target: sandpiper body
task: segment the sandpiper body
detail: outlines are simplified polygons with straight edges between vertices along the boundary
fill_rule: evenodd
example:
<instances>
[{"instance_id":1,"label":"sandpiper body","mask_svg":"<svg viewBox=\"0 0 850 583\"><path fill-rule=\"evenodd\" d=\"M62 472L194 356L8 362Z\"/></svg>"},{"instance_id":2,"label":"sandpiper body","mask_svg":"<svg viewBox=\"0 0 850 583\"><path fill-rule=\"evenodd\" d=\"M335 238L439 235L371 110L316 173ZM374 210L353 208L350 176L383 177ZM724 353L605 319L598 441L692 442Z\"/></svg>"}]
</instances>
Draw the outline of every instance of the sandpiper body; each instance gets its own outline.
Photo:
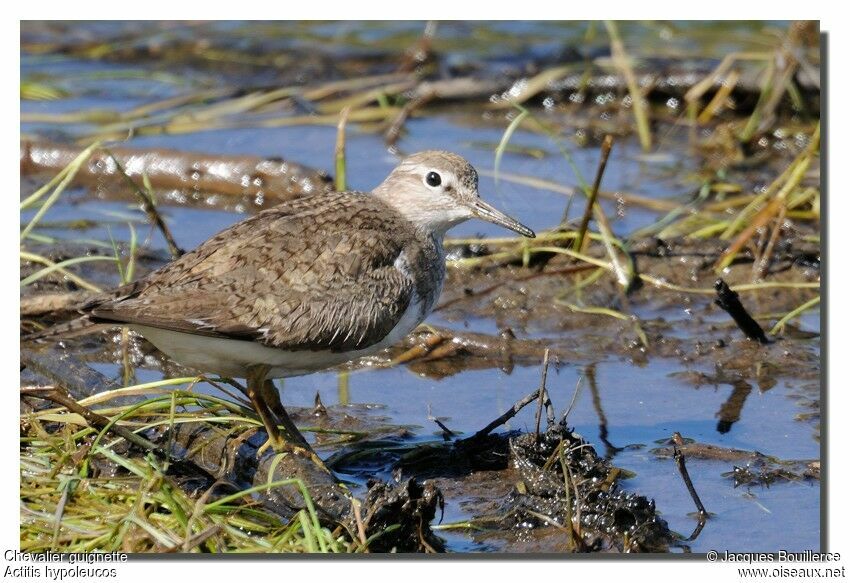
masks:
<instances>
[{"instance_id":1,"label":"sandpiper body","mask_svg":"<svg viewBox=\"0 0 850 583\"><path fill-rule=\"evenodd\" d=\"M86 323L127 325L137 330L177 362L207 372L248 379L246 393L259 414L276 450L309 450L309 445L288 417L270 379L298 375L333 366L379 350L398 342L431 312L440 294L445 274L444 234L451 227L476 216L533 238L534 232L483 201L478 194L478 174L464 158L449 152L427 151L405 158L373 192L339 192L296 199L261 212L222 231L192 251L134 283L94 298L81 307Z\"/></svg>"},{"instance_id":2,"label":"sandpiper body","mask_svg":"<svg viewBox=\"0 0 850 583\"><path fill-rule=\"evenodd\" d=\"M301 375L372 354L401 340L429 315L440 294L445 273L445 256L441 242L432 234L417 228L378 198L368 193L348 192L316 196L322 200L299 199L265 211L222 232L208 242L150 276L156 283L99 304L94 300L85 307L96 321L127 321L161 351L186 366L221 375L242 378L254 365L268 365L270 379ZM208 244L216 248L215 257L203 257Z\"/></svg>"}]
</instances>

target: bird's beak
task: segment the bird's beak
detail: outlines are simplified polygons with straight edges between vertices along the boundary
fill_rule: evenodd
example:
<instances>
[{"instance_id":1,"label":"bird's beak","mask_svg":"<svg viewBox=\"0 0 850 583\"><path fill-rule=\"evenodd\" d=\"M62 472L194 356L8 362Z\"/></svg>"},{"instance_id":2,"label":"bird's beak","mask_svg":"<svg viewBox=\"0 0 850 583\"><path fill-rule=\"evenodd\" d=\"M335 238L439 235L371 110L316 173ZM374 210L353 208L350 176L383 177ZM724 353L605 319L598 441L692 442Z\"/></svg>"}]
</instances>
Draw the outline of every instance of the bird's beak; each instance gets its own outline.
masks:
<instances>
[{"instance_id":1,"label":"bird's beak","mask_svg":"<svg viewBox=\"0 0 850 583\"><path fill-rule=\"evenodd\" d=\"M476 217L488 222L504 227L529 238L534 238L535 234L532 230L479 198L472 205L472 211Z\"/></svg>"}]
</instances>

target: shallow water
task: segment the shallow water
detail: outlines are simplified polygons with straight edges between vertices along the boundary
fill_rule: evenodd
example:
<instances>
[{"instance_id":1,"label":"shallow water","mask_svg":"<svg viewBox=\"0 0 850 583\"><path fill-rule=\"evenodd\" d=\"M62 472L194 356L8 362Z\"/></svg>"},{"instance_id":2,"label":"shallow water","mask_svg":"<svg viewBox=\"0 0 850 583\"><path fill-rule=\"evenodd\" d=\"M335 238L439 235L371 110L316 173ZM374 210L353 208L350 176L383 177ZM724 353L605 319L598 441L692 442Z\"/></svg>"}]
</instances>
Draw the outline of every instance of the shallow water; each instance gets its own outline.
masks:
<instances>
[{"instance_id":1,"label":"shallow water","mask_svg":"<svg viewBox=\"0 0 850 583\"><path fill-rule=\"evenodd\" d=\"M679 360L658 358L641 367L613 355L600 354L596 362L563 362L548 382L556 407L565 408L586 365L595 365L596 400L585 384L568 419L601 454L607 449L600 435L600 411L605 415L609 443L619 449L612 451L614 464L635 473L622 486L652 498L672 529L686 534L694 528L693 505L671 459L658 459L651 450L675 431L699 442L758 451L784 459L818 459L820 448L812 423L794 420L802 410L794 395L811 390L810 382L786 377L764 393L754 386L739 418L725 434L718 431L717 413L733 389L730 385L695 387L674 374L686 370ZM441 433L427 416L438 416L451 430L468 434L479 429L537 387L540 372L538 367L517 367L509 375L497 369L469 371L440 380L418 376L405 368L351 372L347 396L340 393L337 372L326 372L283 382L283 403L310 407L317 391L326 405L342 402L380 404L394 423L417 426L416 439L437 439ZM801 550L819 547L819 483L788 483L738 490L721 474L732 469L732 462L690 460L689 467L694 483L712 517L692 550L731 549L738 551ZM138 62L127 66L63 57L23 55L21 77L46 76L73 90L69 98L46 102L22 102L22 112L70 112L91 108L124 110L218 81L209 71L181 67L178 79L116 74L128 70L167 74L169 69ZM135 137L127 143L134 147L161 147L227 154L278 156L331 172L336 128L307 126L289 128L217 130L194 134ZM698 187L690 175L696 164L682 147L683 135L665 137L652 163L641 157L634 139L618 141L603 182L604 190L624 190L652 197L671 197L692 192ZM449 112L410 120L399 147L405 152L439 148L457 151L482 170L494 168L494 151L476 146L478 142L499 143L508 120L481 123L481 119ZM87 218L113 221L84 232L45 229L43 233L71 239L128 240L127 220L143 221L144 216L131 204L93 199L85 189L71 189L43 220L60 221ZM558 223L566 205L566 196L481 176L482 195L536 230ZM350 188L367 190L379 183L398 160L386 150L381 136L350 126L347 138L347 166ZM501 171L534 176L574 187L578 181L550 139L518 130L511 142L547 151L542 160L507 152L501 162ZM571 38L580 38L580 29L548 23L500 23L475 27L482 39L502 34L525 39L522 54L550 54ZM210 209L168 206L162 209L180 246L192 248L242 215ZM308 27L312 35L336 38L335 50L364 50L363 44L416 36L422 26L399 23L359 27L325 24ZM638 208L620 208L605 202L616 233L623 236L658 219L658 214ZM570 148L584 179L591 181L598 158L597 148ZM499 549L498 542L477 543L461 533L444 534L454 551ZM452 236L506 234L495 226L471 221L450 232ZM535 424L532 406L510 421L508 428L528 430ZM466 518L461 499L448 499L445 522ZM481 47L494 45L482 40L450 54L457 61L472 58ZM495 332L497 323L472 315L466 323L474 331ZM165 248L159 233L143 226L139 233L153 250ZM58 126L30 123L21 127L24 133L53 136ZM819 313L811 311L799 323L805 330L819 331ZM239 38L247 38L254 27L215 25ZM459 23L441 28L449 39L459 40L465 30ZM83 126L60 125L63 135L78 136ZM513 52L487 53L492 62L507 61ZM121 26L106 24L94 29L114 34ZM140 370L139 381L154 380L155 373ZM428 322L458 327L434 314ZM818 351L818 339L802 344L805 350ZM117 367L99 366L103 372L118 377ZM267 43L300 43L285 36ZM708 52L730 48L727 43L704 49ZM573 206L571 217L581 213L581 205ZM97 77L105 72L114 77L104 81ZM581 331L571 331L579 343ZM743 33L748 26L734 25Z\"/></svg>"}]
</instances>

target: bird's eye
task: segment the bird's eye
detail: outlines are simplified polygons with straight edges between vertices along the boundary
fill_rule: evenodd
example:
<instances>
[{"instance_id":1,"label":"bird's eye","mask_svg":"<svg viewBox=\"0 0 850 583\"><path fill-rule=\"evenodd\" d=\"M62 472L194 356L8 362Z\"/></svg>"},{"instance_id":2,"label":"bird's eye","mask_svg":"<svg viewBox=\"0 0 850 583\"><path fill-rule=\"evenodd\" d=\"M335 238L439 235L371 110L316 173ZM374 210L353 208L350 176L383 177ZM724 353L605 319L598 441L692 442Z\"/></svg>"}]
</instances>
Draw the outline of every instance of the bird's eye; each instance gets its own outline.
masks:
<instances>
[{"instance_id":1,"label":"bird's eye","mask_svg":"<svg viewBox=\"0 0 850 583\"><path fill-rule=\"evenodd\" d=\"M425 178L426 184L432 187L438 187L441 183L441 176L437 173L432 171L427 174Z\"/></svg>"}]
</instances>

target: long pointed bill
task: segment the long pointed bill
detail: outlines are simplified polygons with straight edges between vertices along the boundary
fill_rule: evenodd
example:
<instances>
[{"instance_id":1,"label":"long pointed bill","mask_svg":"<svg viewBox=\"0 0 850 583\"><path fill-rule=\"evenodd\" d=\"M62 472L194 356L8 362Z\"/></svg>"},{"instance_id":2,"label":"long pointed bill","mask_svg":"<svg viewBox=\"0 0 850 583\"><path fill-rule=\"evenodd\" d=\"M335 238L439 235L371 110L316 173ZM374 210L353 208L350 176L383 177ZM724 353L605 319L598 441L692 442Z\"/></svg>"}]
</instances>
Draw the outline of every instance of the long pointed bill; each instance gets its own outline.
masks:
<instances>
[{"instance_id":1,"label":"long pointed bill","mask_svg":"<svg viewBox=\"0 0 850 583\"><path fill-rule=\"evenodd\" d=\"M535 238L535 233L529 228L479 198L472 206L472 210L477 217L488 222L504 227L524 236L531 238Z\"/></svg>"}]
</instances>

